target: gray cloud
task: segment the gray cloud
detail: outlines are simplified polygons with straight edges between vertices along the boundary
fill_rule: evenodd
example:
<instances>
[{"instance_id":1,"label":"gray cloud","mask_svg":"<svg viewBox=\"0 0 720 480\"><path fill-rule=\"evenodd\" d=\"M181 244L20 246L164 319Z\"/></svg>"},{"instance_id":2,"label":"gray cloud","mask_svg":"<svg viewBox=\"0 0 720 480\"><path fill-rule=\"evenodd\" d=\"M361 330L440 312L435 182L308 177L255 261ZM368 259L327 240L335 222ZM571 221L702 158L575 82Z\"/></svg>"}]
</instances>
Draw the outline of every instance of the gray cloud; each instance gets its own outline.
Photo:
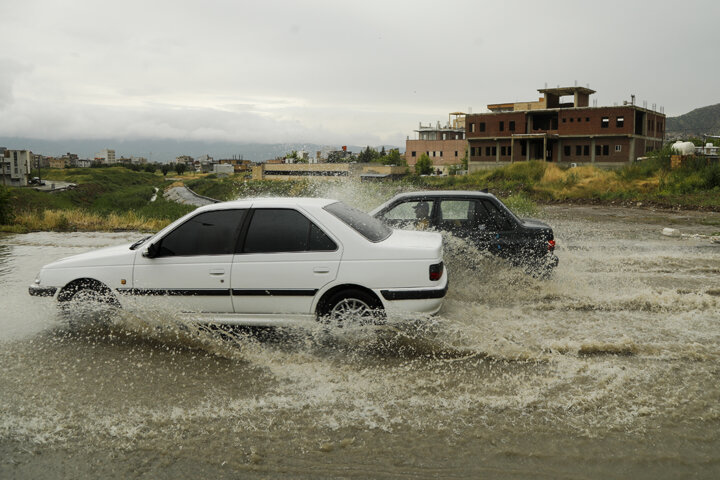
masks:
<instances>
[{"instance_id":1,"label":"gray cloud","mask_svg":"<svg viewBox=\"0 0 720 480\"><path fill-rule=\"evenodd\" d=\"M68 2L28 0L0 5L5 60L0 60L0 136L48 137L157 137L248 141L377 144L402 144L418 123L445 119L449 111L484 108L487 103L533 99L544 85L588 84L597 91L598 104L613 104L634 95L662 106L672 116L719 101L714 79L718 77L714 36L720 4L709 0L690 2L554 1L551 7L528 0L509 3L447 1L440 10L430 1L364 2L310 1L298 2L170 1L106 3L83 0ZM684 66L703 67L703 75L689 75ZM676 21L678 10L693 21ZM25 31L28 19L33 27L31 36Z\"/></svg>"}]
</instances>

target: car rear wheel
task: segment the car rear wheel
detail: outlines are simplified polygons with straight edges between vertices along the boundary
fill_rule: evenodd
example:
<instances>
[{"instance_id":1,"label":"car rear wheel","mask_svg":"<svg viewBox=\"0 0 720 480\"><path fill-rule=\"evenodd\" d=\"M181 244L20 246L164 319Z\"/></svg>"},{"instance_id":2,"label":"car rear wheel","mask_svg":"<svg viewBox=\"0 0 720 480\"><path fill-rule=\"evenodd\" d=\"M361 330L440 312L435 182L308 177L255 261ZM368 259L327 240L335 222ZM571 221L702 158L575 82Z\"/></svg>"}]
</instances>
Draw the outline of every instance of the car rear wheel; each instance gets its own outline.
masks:
<instances>
[{"instance_id":1,"label":"car rear wheel","mask_svg":"<svg viewBox=\"0 0 720 480\"><path fill-rule=\"evenodd\" d=\"M360 290L351 289L338 292L327 302L327 307L323 317L327 323L332 323L339 326L348 325L371 325L384 323L385 315L382 305L376 297Z\"/></svg>"}]
</instances>

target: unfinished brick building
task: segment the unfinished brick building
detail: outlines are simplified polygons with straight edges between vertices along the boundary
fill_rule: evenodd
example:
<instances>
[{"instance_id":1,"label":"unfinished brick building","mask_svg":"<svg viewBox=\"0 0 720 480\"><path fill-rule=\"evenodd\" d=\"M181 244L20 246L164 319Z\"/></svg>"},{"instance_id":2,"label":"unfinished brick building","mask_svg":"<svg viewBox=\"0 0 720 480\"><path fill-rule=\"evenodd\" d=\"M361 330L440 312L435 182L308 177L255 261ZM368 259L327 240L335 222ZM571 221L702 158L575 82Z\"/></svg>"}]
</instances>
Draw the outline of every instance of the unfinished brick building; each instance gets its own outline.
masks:
<instances>
[{"instance_id":1,"label":"unfinished brick building","mask_svg":"<svg viewBox=\"0 0 720 480\"><path fill-rule=\"evenodd\" d=\"M439 121L434 127L431 123L426 126L421 123L416 131L417 139L407 139L405 155L408 166L412 169L423 152L429 156L435 170L439 170L443 173L447 174L450 167L455 166L460 168L467 146L467 142L465 138L465 112L451 112L446 126L441 126Z\"/></svg>"},{"instance_id":2,"label":"unfinished brick building","mask_svg":"<svg viewBox=\"0 0 720 480\"><path fill-rule=\"evenodd\" d=\"M620 106L589 107L589 97L596 91L583 87L564 87L537 90L544 95L536 102L511 103L488 105L489 113L469 114L466 118L466 133L469 149L469 171L488 166L526 160L543 160L562 163L618 165L630 162L652 150L661 148L665 129L665 114L635 105L633 101ZM572 101L563 103L562 97L572 96Z\"/></svg>"}]
</instances>

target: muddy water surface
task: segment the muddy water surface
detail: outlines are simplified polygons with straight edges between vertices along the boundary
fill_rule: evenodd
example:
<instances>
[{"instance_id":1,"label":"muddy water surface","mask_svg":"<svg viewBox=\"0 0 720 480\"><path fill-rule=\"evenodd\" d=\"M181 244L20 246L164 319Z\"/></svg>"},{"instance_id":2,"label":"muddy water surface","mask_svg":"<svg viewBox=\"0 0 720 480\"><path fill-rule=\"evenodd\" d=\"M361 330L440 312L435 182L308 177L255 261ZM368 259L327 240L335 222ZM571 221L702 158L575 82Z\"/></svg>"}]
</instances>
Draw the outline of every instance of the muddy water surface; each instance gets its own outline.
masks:
<instances>
[{"instance_id":1,"label":"muddy water surface","mask_svg":"<svg viewBox=\"0 0 720 480\"><path fill-rule=\"evenodd\" d=\"M135 234L36 234L0 236L0 478L328 478L717 478L720 474L720 246L703 237L666 238L659 233L667 225L687 234L709 235L720 231L720 215L586 207L551 207L540 215L555 227L561 263L553 279L533 279L448 237L446 256L453 282L444 308L437 317L380 331L311 329L275 331L227 331L184 327L185 319L159 306L158 312L116 313L103 324L60 315L51 301L29 297L27 289L41 265L61 257L135 239Z\"/></svg>"}]
</instances>

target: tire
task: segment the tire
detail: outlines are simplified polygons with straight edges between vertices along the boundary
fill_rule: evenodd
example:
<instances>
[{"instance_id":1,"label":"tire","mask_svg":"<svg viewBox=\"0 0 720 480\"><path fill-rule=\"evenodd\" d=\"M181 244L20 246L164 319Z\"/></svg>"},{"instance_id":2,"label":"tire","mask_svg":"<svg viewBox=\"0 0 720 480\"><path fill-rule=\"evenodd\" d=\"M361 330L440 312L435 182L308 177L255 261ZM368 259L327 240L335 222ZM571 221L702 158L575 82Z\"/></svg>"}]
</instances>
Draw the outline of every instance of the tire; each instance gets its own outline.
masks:
<instances>
[{"instance_id":1,"label":"tire","mask_svg":"<svg viewBox=\"0 0 720 480\"><path fill-rule=\"evenodd\" d=\"M348 289L335 293L327 302L321 317L325 322L340 326L351 325L355 326L383 324L385 320L385 313L380 302L375 296L361 290L353 289Z\"/></svg>"},{"instance_id":2,"label":"tire","mask_svg":"<svg viewBox=\"0 0 720 480\"><path fill-rule=\"evenodd\" d=\"M71 326L77 326L90 324L99 325L104 325L108 323L113 312L117 310L120 306L117 300L109 290L92 286L82 286L72 292L67 294L65 300L61 301L61 310Z\"/></svg>"}]
</instances>

